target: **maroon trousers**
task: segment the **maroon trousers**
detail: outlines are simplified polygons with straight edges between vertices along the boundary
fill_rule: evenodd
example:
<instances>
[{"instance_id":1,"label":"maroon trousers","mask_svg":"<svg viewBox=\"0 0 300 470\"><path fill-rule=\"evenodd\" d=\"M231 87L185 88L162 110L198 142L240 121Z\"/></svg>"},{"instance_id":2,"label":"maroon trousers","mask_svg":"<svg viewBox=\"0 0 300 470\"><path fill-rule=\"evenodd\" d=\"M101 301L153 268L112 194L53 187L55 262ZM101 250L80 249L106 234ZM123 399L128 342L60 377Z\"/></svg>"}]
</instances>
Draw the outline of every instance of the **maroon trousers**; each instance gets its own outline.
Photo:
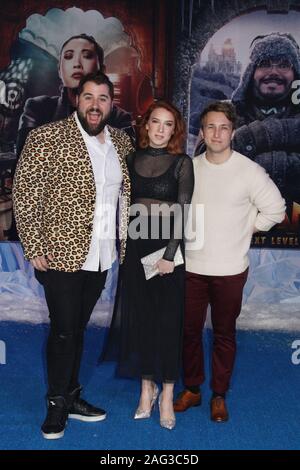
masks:
<instances>
[{"instance_id":1,"label":"maroon trousers","mask_svg":"<svg viewBox=\"0 0 300 470\"><path fill-rule=\"evenodd\" d=\"M186 273L186 295L183 352L184 382L187 387L201 385L205 379L204 372L204 359L202 339L202 335L207 313L208 304L211 304L211 317L213 333L212 371L211 388L215 393L224 394L228 389L233 369L236 351L236 342L235 338L236 328L236 321L241 309L243 288L246 282L249 269L237 275L215 276L201 275L189 272Z\"/></svg>"}]
</instances>

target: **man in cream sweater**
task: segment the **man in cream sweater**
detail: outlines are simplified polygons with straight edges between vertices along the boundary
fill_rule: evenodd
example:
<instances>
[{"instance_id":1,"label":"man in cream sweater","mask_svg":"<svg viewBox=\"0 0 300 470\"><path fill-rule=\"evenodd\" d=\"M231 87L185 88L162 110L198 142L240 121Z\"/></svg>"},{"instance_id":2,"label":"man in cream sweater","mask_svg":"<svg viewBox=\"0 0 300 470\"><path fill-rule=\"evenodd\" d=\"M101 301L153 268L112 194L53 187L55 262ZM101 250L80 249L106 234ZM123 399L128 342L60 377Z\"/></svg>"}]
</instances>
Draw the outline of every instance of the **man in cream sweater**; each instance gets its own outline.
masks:
<instances>
[{"instance_id":1,"label":"man in cream sweater","mask_svg":"<svg viewBox=\"0 0 300 470\"><path fill-rule=\"evenodd\" d=\"M243 289L247 279L248 269L248 255L252 234L257 231L269 231L274 224L282 222L285 215L285 203L278 189L263 168L246 157L232 150L231 143L234 133L236 117L233 105L225 102L217 102L209 105L201 114L201 134L206 146L206 153L194 158L195 187L192 202L191 213L193 218L198 204L202 204L204 208L204 241L202 247L193 242L187 243L186 258L186 301L183 356L185 389L178 397L174 405L175 411L184 411L192 406L201 405L200 385L204 382L204 359L202 341L202 333L206 318L208 304L211 304L211 316L213 331L211 419L217 422L228 421L228 414L225 399L233 369L236 350L235 332L236 328L236 321L241 309Z\"/></svg>"}]
</instances>

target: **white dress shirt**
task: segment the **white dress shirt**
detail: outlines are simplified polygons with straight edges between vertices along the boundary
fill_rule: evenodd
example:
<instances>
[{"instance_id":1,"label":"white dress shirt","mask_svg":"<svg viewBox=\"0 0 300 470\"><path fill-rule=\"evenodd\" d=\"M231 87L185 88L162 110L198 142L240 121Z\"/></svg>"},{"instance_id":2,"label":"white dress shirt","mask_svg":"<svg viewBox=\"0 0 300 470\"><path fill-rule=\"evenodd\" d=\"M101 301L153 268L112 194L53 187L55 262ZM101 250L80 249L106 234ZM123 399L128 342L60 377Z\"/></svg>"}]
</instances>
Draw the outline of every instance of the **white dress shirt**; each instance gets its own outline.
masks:
<instances>
[{"instance_id":1,"label":"white dress shirt","mask_svg":"<svg viewBox=\"0 0 300 470\"><path fill-rule=\"evenodd\" d=\"M104 128L105 143L100 143L97 137L89 135L82 127L78 118L77 113L75 113L76 122L80 130L86 145L92 164L96 188L96 200L93 224L92 237L87 257L81 269L88 271L98 271L100 263L101 271L102 272L110 268L117 256L116 249L116 214L118 202L118 198L122 182L122 173L117 153L110 138L110 134L107 127Z\"/></svg>"}]
</instances>

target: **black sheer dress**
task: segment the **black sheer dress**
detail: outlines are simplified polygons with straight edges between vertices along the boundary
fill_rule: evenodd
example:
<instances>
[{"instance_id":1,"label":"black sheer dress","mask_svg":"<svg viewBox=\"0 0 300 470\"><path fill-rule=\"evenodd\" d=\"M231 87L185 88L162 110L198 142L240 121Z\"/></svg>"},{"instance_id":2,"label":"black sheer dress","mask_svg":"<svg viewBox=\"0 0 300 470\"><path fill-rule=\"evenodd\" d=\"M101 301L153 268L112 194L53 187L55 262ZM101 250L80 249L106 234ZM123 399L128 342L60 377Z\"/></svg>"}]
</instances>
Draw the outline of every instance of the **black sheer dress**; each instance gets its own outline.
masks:
<instances>
[{"instance_id":1,"label":"black sheer dress","mask_svg":"<svg viewBox=\"0 0 300 470\"><path fill-rule=\"evenodd\" d=\"M125 260L122 267L110 337L106 351L107 357L111 356L112 345L117 340L114 336L118 330L118 375L136 377L163 382L175 382L179 376L181 360L184 302L184 265L176 266L172 274L158 275L149 280L145 279L144 270L140 260L144 256L165 247L164 259L172 261L179 244L184 255L183 231L187 210L183 208L190 203L194 185L193 163L188 155L173 155L168 153L165 148L159 150L150 147L128 155L128 167L131 179L132 202Z\"/></svg>"}]
</instances>

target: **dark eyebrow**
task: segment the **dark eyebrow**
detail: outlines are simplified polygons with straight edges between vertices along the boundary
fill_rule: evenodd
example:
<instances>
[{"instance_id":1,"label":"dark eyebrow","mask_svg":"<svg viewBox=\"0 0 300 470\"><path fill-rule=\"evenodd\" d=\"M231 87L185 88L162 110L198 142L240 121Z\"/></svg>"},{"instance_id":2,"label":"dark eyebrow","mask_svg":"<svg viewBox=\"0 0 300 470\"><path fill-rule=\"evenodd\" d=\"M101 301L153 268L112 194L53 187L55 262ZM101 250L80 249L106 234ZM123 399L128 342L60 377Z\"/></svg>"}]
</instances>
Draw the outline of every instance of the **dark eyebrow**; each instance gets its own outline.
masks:
<instances>
[{"instance_id":1,"label":"dark eyebrow","mask_svg":"<svg viewBox=\"0 0 300 470\"><path fill-rule=\"evenodd\" d=\"M90 48L92 49L82 49L81 52L95 52L94 48ZM65 54L67 52L73 52L76 50L74 49L68 49L63 52Z\"/></svg>"},{"instance_id":2,"label":"dark eyebrow","mask_svg":"<svg viewBox=\"0 0 300 470\"><path fill-rule=\"evenodd\" d=\"M169 123L174 123L174 121L172 120L167 120L162 122ZM152 119L157 119L155 120L163 121L161 119L154 116L153 115Z\"/></svg>"},{"instance_id":3,"label":"dark eyebrow","mask_svg":"<svg viewBox=\"0 0 300 470\"><path fill-rule=\"evenodd\" d=\"M89 92L83 92L83 96L93 96L93 94ZM109 97L108 93L106 96L106 94L103 94L99 95L100 97L109 98Z\"/></svg>"},{"instance_id":4,"label":"dark eyebrow","mask_svg":"<svg viewBox=\"0 0 300 470\"><path fill-rule=\"evenodd\" d=\"M92 52L96 53L96 52L94 48L90 48L92 49L82 49L81 52Z\"/></svg>"}]
</instances>

